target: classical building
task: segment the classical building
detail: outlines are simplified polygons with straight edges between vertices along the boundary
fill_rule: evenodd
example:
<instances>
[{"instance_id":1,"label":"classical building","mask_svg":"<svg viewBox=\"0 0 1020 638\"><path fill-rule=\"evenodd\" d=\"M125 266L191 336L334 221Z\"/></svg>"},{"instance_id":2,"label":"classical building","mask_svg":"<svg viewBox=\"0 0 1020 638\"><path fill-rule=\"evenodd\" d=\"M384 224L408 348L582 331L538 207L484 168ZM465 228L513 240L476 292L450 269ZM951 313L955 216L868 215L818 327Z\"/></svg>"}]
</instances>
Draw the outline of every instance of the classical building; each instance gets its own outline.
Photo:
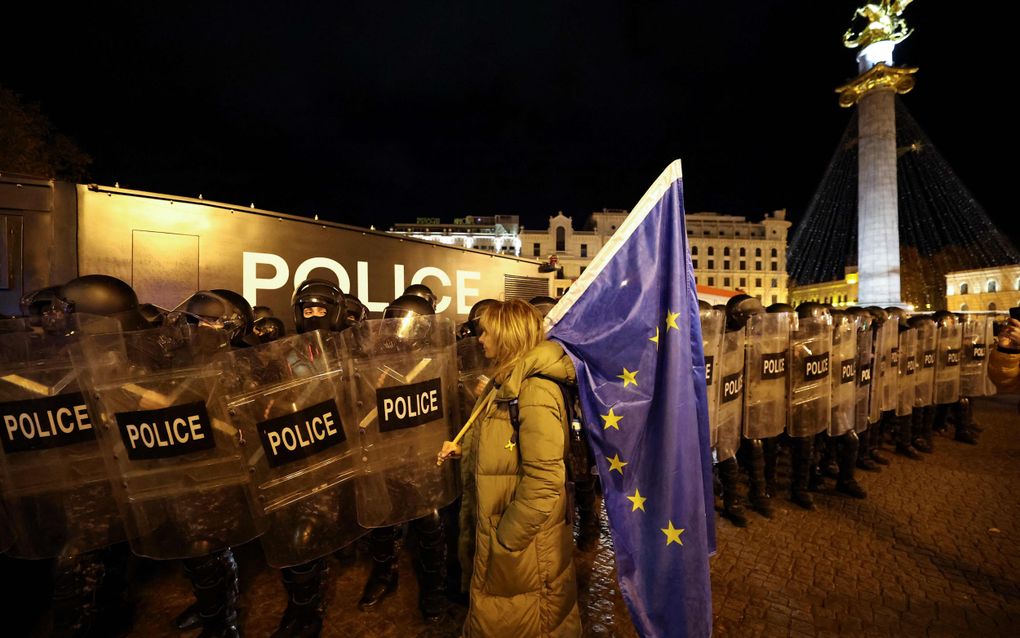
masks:
<instances>
[{"instance_id":1,"label":"classical building","mask_svg":"<svg viewBox=\"0 0 1020 638\"><path fill-rule=\"evenodd\" d=\"M423 240L509 255L521 256L520 251L521 245L518 235L520 230L519 216L515 215L476 216L469 215L462 218L455 218L452 224L441 223L439 218L419 217L415 223L396 224L387 232Z\"/></svg>"},{"instance_id":2,"label":"classical building","mask_svg":"<svg viewBox=\"0 0 1020 638\"><path fill-rule=\"evenodd\" d=\"M686 214L686 226L692 263L698 284L709 287L741 291L758 298L765 305L788 301L786 265L787 234L792 223L785 219L786 210L778 210L765 215L761 222L748 221L745 217L706 212Z\"/></svg>"},{"instance_id":3,"label":"classical building","mask_svg":"<svg viewBox=\"0 0 1020 638\"><path fill-rule=\"evenodd\" d=\"M549 228L542 230L528 230L522 228L519 236L521 247L520 256L540 259L551 263L562 270L563 275L562 286L557 283L556 295L560 294L583 272L595 255L623 222L628 214L626 210L604 209L590 215L580 230L574 230L571 217L565 216L561 210L556 216L549 217Z\"/></svg>"},{"instance_id":4,"label":"classical building","mask_svg":"<svg viewBox=\"0 0 1020 638\"><path fill-rule=\"evenodd\" d=\"M948 311L958 311L1005 310L1011 307L1020 306L1020 263L1001 266L950 272L946 274L946 298Z\"/></svg>"},{"instance_id":5,"label":"classical building","mask_svg":"<svg viewBox=\"0 0 1020 638\"><path fill-rule=\"evenodd\" d=\"M790 297L790 304L795 307L801 303L809 301L813 302L829 304L836 308L843 308L856 305L858 298L858 276L855 267L847 267L844 279L816 283L791 286L789 293Z\"/></svg>"}]
</instances>

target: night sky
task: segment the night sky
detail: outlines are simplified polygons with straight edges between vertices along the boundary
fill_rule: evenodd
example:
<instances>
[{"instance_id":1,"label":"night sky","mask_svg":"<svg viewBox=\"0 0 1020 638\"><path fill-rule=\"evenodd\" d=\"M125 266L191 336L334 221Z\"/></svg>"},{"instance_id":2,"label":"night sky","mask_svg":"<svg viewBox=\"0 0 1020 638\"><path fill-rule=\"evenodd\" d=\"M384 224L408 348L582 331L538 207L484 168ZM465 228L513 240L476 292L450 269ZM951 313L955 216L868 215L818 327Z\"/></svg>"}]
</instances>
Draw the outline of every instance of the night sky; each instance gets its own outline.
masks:
<instances>
[{"instance_id":1,"label":"night sky","mask_svg":"<svg viewBox=\"0 0 1020 638\"><path fill-rule=\"evenodd\" d=\"M94 158L90 181L240 204L379 228L421 216L451 218L468 214L519 213L527 226L542 227L559 209L579 221L594 209L631 207L672 158L684 160L686 210L749 215L786 207L795 221L804 212L851 114L838 106L834 89L857 74L853 53L840 42L859 0L738 2L644 1L545 2L217 3L78 3L70 8L21 9L6 6L0 83L40 107L58 128ZM957 3L918 0L904 14L915 33L897 48L897 63L921 67L914 90L904 103L976 198L1016 244L1020 236L1005 191L1015 149L1015 115L1003 92L1011 82L1002 62L1011 23L990 13L963 15Z\"/></svg>"}]
</instances>

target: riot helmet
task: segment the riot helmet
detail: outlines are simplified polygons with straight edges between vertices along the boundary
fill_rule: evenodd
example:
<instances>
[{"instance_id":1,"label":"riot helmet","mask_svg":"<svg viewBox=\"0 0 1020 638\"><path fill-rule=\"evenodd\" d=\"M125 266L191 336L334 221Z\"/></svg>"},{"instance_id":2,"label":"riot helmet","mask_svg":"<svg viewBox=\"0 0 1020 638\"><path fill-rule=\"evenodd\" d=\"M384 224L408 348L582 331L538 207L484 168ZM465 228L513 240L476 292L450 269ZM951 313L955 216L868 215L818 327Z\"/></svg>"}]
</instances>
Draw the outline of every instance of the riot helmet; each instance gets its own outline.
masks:
<instances>
[{"instance_id":1,"label":"riot helmet","mask_svg":"<svg viewBox=\"0 0 1020 638\"><path fill-rule=\"evenodd\" d=\"M765 311L759 299L745 294L738 294L728 300L726 306L726 327L727 331L731 331L740 329L744 327L751 316L755 314L760 314Z\"/></svg>"},{"instance_id":2,"label":"riot helmet","mask_svg":"<svg viewBox=\"0 0 1020 638\"><path fill-rule=\"evenodd\" d=\"M418 316L431 315L435 313L434 305L430 304L427 299L421 296L410 294L404 294L392 301L383 311L383 319L390 319L403 318L413 316Z\"/></svg>"},{"instance_id":3,"label":"riot helmet","mask_svg":"<svg viewBox=\"0 0 1020 638\"><path fill-rule=\"evenodd\" d=\"M285 336L286 332L283 322L278 318L271 316L263 316L256 319L253 326L253 333L260 343L267 343Z\"/></svg>"},{"instance_id":4,"label":"riot helmet","mask_svg":"<svg viewBox=\"0 0 1020 638\"><path fill-rule=\"evenodd\" d=\"M138 300L135 291L124 281L108 275L94 274L75 278L60 287L55 298L50 305L48 312L44 314L44 326L48 317L52 327L54 321L61 323L60 317L75 313L82 313L105 316L117 320L125 331L137 330L148 327L138 308ZM66 330L66 325L57 329Z\"/></svg>"},{"instance_id":5,"label":"riot helmet","mask_svg":"<svg viewBox=\"0 0 1020 638\"><path fill-rule=\"evenodd\" d=\"M432 306L433 310L432 314L434 314L438 299L434 292L428 286L418 283L420 284L413 284L407 287L402 294L403 296L410 295L416 296L426 300Z\"/></svg>"},{"instance_id":6,"label":"riot helmet","mask_svg":"<svg viewBox=\"0 0 1020 638\"><path fill-rule=\"evenodd\" d=\"M21 314L28 318L30 325L41 326L41 319L44 312L49 309L61 286L57 285L35 290L22 296L19 302Z\"/></svg>"},{"instance_id":7,"label":"riot helmet","mask_svg":"<svg viewBox=\"0 0 1020 638\"><path fill-rule=\"evenodd\" d=\"M921 328L926 325L933 325L934 323L932 316L922 315L914 315L909 317L907 321L908 325L913 328Z\"/></svg>"},{"instance_id":8,"label":"riot helmet","mask_svg":"<svg viewBox=\"0 0 1020 638\"><path fill-rule=\"evenodd\" d=\"M458 332L458 338L473 337L477 337L481 335L481 328L480 319L486 308L491 305L498 303L495 299L488 298L477 301L472 307L469 312L467 321L461 326Z\"/></svg>"},{"instance_id":9,"label":"riot helmet","mask_svg":"<svg viewBox=\"0 0 1020 638\"><path fill-rule=\"evenodd\" d=\"M220 289L196 291L181 303L175 311L184 316L188 323L204 328L223 330L227 335L231 344L238 347L252 345L255 341L251 332L254 314L250 305L242 296L232 291Z\"/></svg>"},{"instance_id":10,"label":"riot helmet","mask_svg":"<svg viewBox=\"0 0 1020 638\"><path fill-rule=\"evenodd\" d=\"M263 305L258 305L253 307L254 317L256 321L265 317L275 317L275 314L271 307Z\"/></svg>"},{"instance_id":11,"label":"riot helmet","mask_svg":"<svg viewBox=\"0 0 1020 638\"><path fill-rule=\"evenodd\" d=\"M784 313L782 312L794 313L796 312L795 308L789 304L780 302L781 303L775 303L770 305L766 308L766 312L771 313Z\"/></svg>"},{"instance_id":12,"label":"riot helmet","mask_svg":"<svg viewBox=\"0 0 1020 638\"><path fill-rule=\"evenodd\" d=\"M346 326L355 326L360 324L368 318L368 308L355 296L348 294L344 296L345 312L344 310Z\"/></svg>"},{"instance_id":13,"label":"riot helmet","mask_svg":"<svg viewBox=\"0 0 1020 638\"><path fill-rule=\"evenodd\" d=\"M875 319L877 324L882 325L889 317L889 313L884 309L880 307L876 306L870 306L864 309L870 312Z\"/></svg>"},{"instance_id":14,"label":"riot helmet","mask_svg":"<svg viewBox=\"0 0 1020 638\"><path fill-rule=\"evenodd\" d=\"M346 326L346 311L345 296L337 284L321 279L308 279L301 283L295 290L292 297L292 304L296 329L298 333L310 332L319 329L327 331L342 331Z\"/></svg>"},{"instance_id":15,"label":"riot helmet","mask_svg":"<svg viewBox=\"0 0 1020 638\"><path fill-rule=\"evenodd\" d=\"M383 327L387 350L398 351L413 348L424 340L431 330L431 322L421 318L434 315L434 307L424 298L416 295L404 294L392 301L383 311L383 319L388 321L384 322Z\"/></svg>"},{"instance_id":16,"label":"riot helmet","mask_svg":"<svg viewBox=\"0 0 1020 638\"><path fill-rule=\"evenodd\" d=\"M539 295L529 300L529 304L536 308L542 316L544 318L548 313L556 304L557 300L551 297L543 295Z\"/></svg>"},{"instance_id":17,"label":"riot helmet","mask_svg":"<svg viewBox=\"0 0 1020 638\"><path fill-rule=\"evenodd\" d=\"M874 322L874 318L871 313L864 309L859 307L849 307L845 310L848 315L856 317L858 321L858 331L862 332L870 330Z\"/></svg>"},{"instance_id":18,"label":"riot helmet","mask_svg":"<svg viewBox=\"0 0 1020 638\"><path fill-rule=\"evenodd\" d=\"M952 327L958 324L957 316L946 310L940 310L933 313L932 317L938 328L947 327Z\"/></svg>"},{"instance_id":19,"label":"riot helmet","mask_svg":"<svg viewBox=\"0 0 1020 638\"><path fill-rule=\"evenodd\" d=\"M824 305L816 302L803 302L797 306L796 311L799 318L823 318L830 315L830 309Z\"/></svg>"},{"instance_id":20,"label":"riot helmet","mask_svg":"<svg viewBox=\"0 0 1020 638\"><path fill-rule=\"evenodd\" d=\"M157 327L163 324L168 311L154 304L148 303L143 303L138 306L138 310L142 317L150 326Z\"/></svg>"},{"instance_id":21,"label":"riot helmet","mask_svg":"<svg viewBox=\"0 0 1020 638\"><path fill-rule=\"evenodd\" d=\"M899 326L899 331L907 330L910 327L908 323L909 314L902 308L892 306L885 309L891 319L894 318L897 322Z\"/></svg>"}]
</instances>

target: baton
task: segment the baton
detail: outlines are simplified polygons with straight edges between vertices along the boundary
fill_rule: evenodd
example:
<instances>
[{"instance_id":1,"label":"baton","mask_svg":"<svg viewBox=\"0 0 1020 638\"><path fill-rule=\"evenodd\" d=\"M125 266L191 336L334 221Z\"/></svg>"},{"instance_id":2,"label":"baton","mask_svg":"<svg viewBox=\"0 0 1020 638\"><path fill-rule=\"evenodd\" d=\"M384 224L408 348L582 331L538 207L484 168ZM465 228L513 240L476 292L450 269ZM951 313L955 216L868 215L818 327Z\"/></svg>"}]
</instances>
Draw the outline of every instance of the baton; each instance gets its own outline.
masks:
<instances>
[{"instance_id":1,"label":"baton","mask_svg":"<svg viewBox=\"0 0 1020 638\"><path fill-rule=\"evenodd\" d=\"M488 408L495 396L496 390L492 389L483 401L473 412L468 420L451 442L456 445L463 437L467 431L480 414L484 412ZM437 459L437 466L441 466L448 457L442 457Z\"/></svg>"}]
</instances>

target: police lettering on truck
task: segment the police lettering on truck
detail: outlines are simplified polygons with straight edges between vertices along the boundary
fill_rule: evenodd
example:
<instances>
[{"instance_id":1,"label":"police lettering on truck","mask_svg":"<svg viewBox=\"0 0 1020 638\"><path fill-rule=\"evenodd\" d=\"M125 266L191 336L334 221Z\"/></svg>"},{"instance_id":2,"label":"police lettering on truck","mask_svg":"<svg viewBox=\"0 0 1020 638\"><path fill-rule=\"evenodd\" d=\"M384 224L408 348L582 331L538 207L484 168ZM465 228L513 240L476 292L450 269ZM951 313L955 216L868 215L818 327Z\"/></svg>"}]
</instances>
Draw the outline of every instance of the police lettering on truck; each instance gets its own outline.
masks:
<instances>
[{"instance_id":1,"label":"police lettering on truck","mask_svg":"<svg viewBox=\"0 0 1020 638\"><path fill-rule=\"evenodd\" d=\"M3 425L2 447L7 454L60 447L96 439L84 396L78 392L37 399L7 402L0 404L0 419Z\"/></svg>"}]
</instances>

